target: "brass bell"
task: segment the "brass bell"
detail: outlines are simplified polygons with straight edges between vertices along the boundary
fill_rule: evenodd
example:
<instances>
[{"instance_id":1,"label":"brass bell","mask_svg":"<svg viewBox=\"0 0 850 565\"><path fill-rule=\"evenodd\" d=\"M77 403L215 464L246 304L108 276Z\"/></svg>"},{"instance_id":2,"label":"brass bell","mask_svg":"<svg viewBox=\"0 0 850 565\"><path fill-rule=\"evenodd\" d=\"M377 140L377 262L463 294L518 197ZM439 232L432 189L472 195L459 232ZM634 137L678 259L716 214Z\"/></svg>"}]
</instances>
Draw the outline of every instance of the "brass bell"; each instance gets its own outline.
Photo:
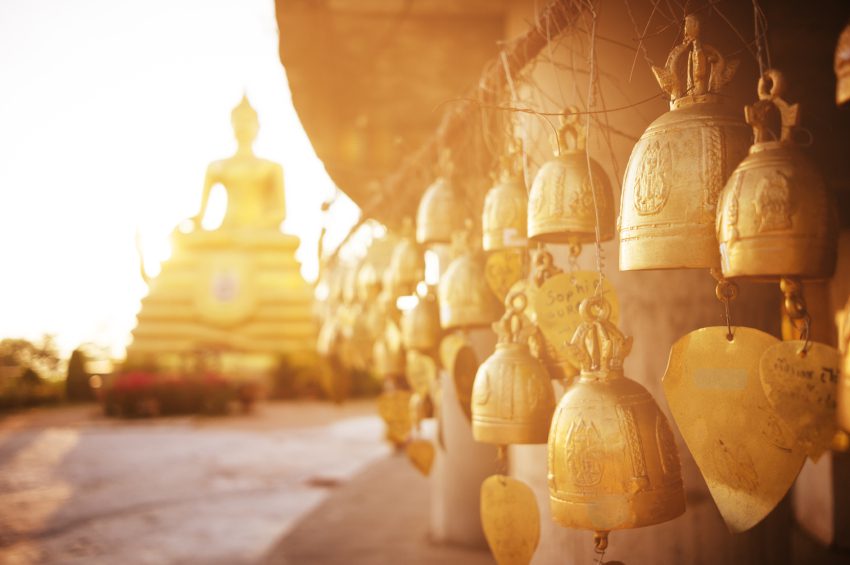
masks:
<instances>
[{"instance_id":1,"label":"brass bell","mask_svg":"<svg viewBox=\"0 0 850 565\"><path fill-rule=\"evenodd\" d=\"M394 247L388 270L387 283L393 296L409 295L413 293L417 285L424 277L425 264L423 251L414 239L410 222L407 218L402 229L401 239Z\"/></svg>"},{"instance_id":2,"label":"brass bell","mask_svg":"<svg viewBox=\"0 0 850 565\"><path fill-rule=\"evenodd\" d=\"M571 350L581 366L581 375L559 402L552 421L548 447L548 476L551 510L554 520L564 527L595 530L597 548L605 549L609 530L642 527L673 519L685 511L685 503L679 458L673 435L667 420L650 394L644 387L623 375L623 362L633 345L609 319L611 307L603 298L595 296L584 300L579 307L583 321L571 339Z\"/></svg>"},{"instance_id":3,"label":"brass bell","mask_svg":"<svg viewBox=\"0 0 850 565\"><path fill-rule=\"evenodd\" d=\"M528 301L524 293L512 293L506 300L506 311L500 322L493 324L499 338L495 352L482 363L476 374L473 386L471 410L473 435L476 441L500 445L546 443L555 402L554 393L549 375L544 367L530 353L527 342L531 327L522 323L522 314Z\"/></svg>"},{"instance_id":4,"label":"brass bell","mask_svg":"<svg viewBox=\"0 0 850 565\"><path fill-rule=\"evenodd\" d=\"M445 330L460 328L486 327L499 318L499 303L486 281L483 260L479 253L472 249L468 226L467 231L456 234L454 243L458 253L455 259L449 264L438 285L438 298L441 327Z\"/></svg>"},{"instance_id":5,"label":"brass bell","mask_svg":"<svg viewBox=\"0 0 850 565\"><path fill-rule=\"evenodd\" d=\"M457 196L450 180L452 168L450 161L450 155L448 150L444 150L440 155L440 168L443 172L425 191L419 204L416 220L416 240L420 245L447 244L451 243L453 233L463 227L462 205Z\"/></svg>"},{"instance_id":6,"label":"brass bell","mask_svg":"<svg viewBox=\"0 0 850 565\"><path fill-rule=\"evenodd\" d=\"M482 221L482 249L487 252L515 248L522 248L526 247L528 197L525 183L516 164L517 152L502 157L499 181L486 193Z\"/></svg>"},{"instance_id":7,"label":"brass bell","mask_svg":"<svg viewBox=\"0 0 850 565\"><path fill-rule=\"evenodd\" d=\"M748 156L739 164L728 181L719 200L716 226L721 258L722 273L726 277L751 277L774 279L784 276L820 279L832 276L836 266L838 218L823 178L815 166L792 140L792 132L799 120L798 104L790 105L781 97L785 90L785 80L780 72L769 69L759 81L758 91L759 101L746 108L745 114L755 133L755 141ZM768 124L773 112L778 112L782 123L780 140L770 140Z\"/></svg>"},{"instance_id":8,"label":"brass bell","mask_svg":"<svg viewBox=\"0 0 850 565\"><path fill-rule=\"evenodd\" d=\"M746 154L751 140L751 132L735 110L726 106L718 92L731 80L739 61L726 61L715 48L701 41L699 20L693 15L687 15L684 26L684 41L671 50L664 68L652 67L659 85L670 95L670 110L651 123L633 149L624 177L619 222L619 266L622 271L650 269L716 268L720 265L714 227L718 197L730 173ZM686 77L679 75L686 69Z\"/></svg>"},{"instance_id":9,"label":"brass bell","mask_svg":"<svg viewBox=\"0 0 850 565\"><path fill-rule=\"evenodd\" d=\"M837 419L839 427L846 432L850 432L850 299L844 307L836 316L836 324L838 328L838 345L842 354L842 367L837 394Z\"/></svg>"},{"instance_id":10,"label":"brass bell","mask_svg":"<svg viewBox=\"0 0 850 565\"><path fill-rule=\"evenodd\" d=\"M435 295L430 291L424 296L419 297L417 304L411 309L402 313L401 323L402 341L407 349L423 351L435 351L439 345L442 331L440 325L439 311Z\"/></svg>"},{"instance_id":11,"label":"brass bell","mask_svg":"<svg viewBox=\"0 0 850 565\"><path fill-rule=\"evenodd\" d=\"M834 68L837 80L836 85L836 101L839 106L850 101L850 23L843 30L839 38L836 48L834 62Z\"/></svg>"},{"instance_id":12,"label":"brass bell","mask_svg":"<svg viewBox=\"0 0 850 565\"><path fill-rule=\"evenodd\" d=\"M528 219L528 236L532 241L559 243L581 244L596 241L596 227L598 223L600 242L612 239L614 232L614 214L612 190L607 175L597 161L588 158L583 131L579 123L578 108L571 107L560 118L560 126L557 137L554 142L555 158L544 163L535 176L529 196Z\"/></svg>"}]
</instances>

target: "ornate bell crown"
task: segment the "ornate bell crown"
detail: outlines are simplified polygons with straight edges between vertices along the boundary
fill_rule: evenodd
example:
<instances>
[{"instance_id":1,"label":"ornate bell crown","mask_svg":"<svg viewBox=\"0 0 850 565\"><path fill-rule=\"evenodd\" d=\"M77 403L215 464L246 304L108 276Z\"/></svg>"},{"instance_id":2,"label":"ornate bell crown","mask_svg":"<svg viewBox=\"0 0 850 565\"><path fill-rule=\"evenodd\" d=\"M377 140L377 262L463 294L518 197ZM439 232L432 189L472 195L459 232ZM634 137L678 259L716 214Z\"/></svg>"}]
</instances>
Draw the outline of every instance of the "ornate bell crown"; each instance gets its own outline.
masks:
<instances>
[{"instance_id":1,"label":"ornate bell crown","mask_svg":"<svg viewBox=\"0 0 850 565\"><path fill-rule=\"evenodd\" d=\"M527 344L529 337L534 333L534 329L528 319L523 313L528 305L528 299L526 293L519 291L509 292L505 300L505 305L506 311L500 320L492 325L493 329L497 335L497 343L502 345L507 344Z\"/></svg>"},{"instance_id":2,"label":"ornate bell crown","mask_svg":"<svg viewBox=\"0 0 850 565\"><path fill-rule=\"evenodd\" d=\"M766 70L758 82L758 101L745 107L745 121L753 127L755 145L776 140L775 136L768 128L771 112L778 111L781 121L781 132L778 141L784 144L793 144L793 129L799 125L799 104L789 104L782 97L786 89L786 82L782 72L773 69Z\"/></svg>"},{"instance_id":3,"label":"ornate bell crown","mask_svg":"<svg viewBox=\"0 0 850 565\"><path fill-rule=\"evenodd\" d=\"M716 94L731 81L739 65L737 60L727 61L716 48L701 41L701 22L695 14L685 16L683 41L671 50L664 67L653 66L652 70L660 86L670 97L671 110L683 104L702 101L715 101L712 95ZM686 65L683 60L686 56Z\"/></svg>"},{"instance_id":4,"label":"ornate bell crown","mask_svg":"<svg viewBox=\"0 0 850 565\"><path fill-rule=\"evenodd\" d=\"M632 337L626 337L610 320L611 306L603 296L593 296L583 300L578 308L583 320L574 334L569 347L572 354L579 363L583 375L622 375L623 363L626 356L630 353L633 342Z\"/></svg>"}]
</instances>

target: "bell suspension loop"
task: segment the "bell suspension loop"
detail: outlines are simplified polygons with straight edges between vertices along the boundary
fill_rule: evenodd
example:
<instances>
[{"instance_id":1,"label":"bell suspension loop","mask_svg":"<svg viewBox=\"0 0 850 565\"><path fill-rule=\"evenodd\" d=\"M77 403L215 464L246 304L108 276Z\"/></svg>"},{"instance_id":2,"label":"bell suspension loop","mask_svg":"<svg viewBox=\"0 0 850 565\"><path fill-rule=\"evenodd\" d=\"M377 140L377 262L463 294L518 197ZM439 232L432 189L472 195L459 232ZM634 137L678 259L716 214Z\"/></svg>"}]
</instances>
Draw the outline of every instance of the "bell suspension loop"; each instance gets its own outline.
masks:
<instances>
[{"instance_id":1,"label":"bell suspension loop","mask_svg":"<svg viewBox=\"0 0 850 565\"><path fill-rule=\"evenodd\" d=\"M727 340L730 342L734 341L734 334L731 316L730 302L736 299L738 294L738 285L734 282L727 279L722 275L718 269L711 269L710 272L717 282L715 290L716 297L724 304L724 315L727 327Z\"/></svg>"}]
</instances>

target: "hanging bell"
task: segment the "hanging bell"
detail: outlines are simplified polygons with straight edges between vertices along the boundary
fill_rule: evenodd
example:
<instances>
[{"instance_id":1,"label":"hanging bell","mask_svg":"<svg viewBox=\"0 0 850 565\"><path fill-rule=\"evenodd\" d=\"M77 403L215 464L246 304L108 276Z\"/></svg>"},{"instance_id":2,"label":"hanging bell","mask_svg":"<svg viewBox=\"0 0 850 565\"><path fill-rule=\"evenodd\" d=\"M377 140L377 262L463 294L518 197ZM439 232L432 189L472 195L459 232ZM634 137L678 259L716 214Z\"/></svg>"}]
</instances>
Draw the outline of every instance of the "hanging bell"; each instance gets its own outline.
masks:
<instances>
[{"instance_id":1,"label":"hanging bell","mask_svg":"<svg viewBox=\"0 0 850 565\"><path fill-rule=\"evenodd\" d=\"M657 118L645 131L633 149L624 178L619 223L619 266L622 271L651 269L716 268L720 265L714 227L718 197L730 173L746 154L751 138L750 131L735 110L726 106L717 92L731 80L739 61L726 61L715 48L700 41L700 21L693 15L687 15L684 26L684 41L671 50L664 68L652 67L661 88L670 95L671 110ZM686 70L686 78L679 74Z\"/></svg>"},{"instance_id":2,"label":"hanging bell","mask_svg":"<svg viewBox=\"0 0 850 565\"><path fill-rule=\"evenodd\" d=\"M388 269L387 283L394 297L413 294L417 285L424 277L425 264L423 252L413 237L412 228L409 219L405 219L402 229L402 237L394 248Z\"/></svg>"},{"instance_id":3,"label":"hanging bell","mask_svg":"<svg viewBox=\"0 0 850 565\"><path fill-rule=\"evenodd\" d=\"M444 330L463 328L485 327L499 318L499 303L486 281L483 262L479 254L472 249L470 238L471 226L467 225L467 231L457 233L454 242L458 255L449 265L440 280L438 288L438 299L441 325Z\"/></svg>"},{"instance_id":4,"label":"hanging bell","mask_svg":"<svg viewBox=\"0 0 850 565\"><path fill-rule=\"evenodd\" d=\"M546 443L555 402L554 394L549 374L536 358L531 355L527 342L532 329L530 324L525 325L522 320L523 311L527 305L527 297L521 293L513 293L506 300L506 311L500 322L492 324L499 337L495 352L480 365L475 377L472 394L472 431L476 441L500 445Z\"/></svg>"},{"instance_id":5,"label":"hanging bell","mask_svg":"<svg viewBox=\"0 0 850 565\"><path fill-rule=\"evenodd\" d=\"M758 91L759 101L745 109L746 119L755 132L755 141L748 156L739 164L728 181L719 199L716 229L720 248L722 272L725 277L752 277L770 279L793 276L814 279L831 278L836 266L838 221L836 208L832 203L823 178L815 166L792 140L792 132L799 122L798 104L790 105L781 98L785 90L785 80L780 72L769 69L759 81ZM768 123L775 112L781 119L780 140L769 140Z\"/></svg>"},{"instance_id":6,"label":"hanging bell","mask_svg":"<svg viewBox=\"0 0 850 565\"><path fill-rule=\"evenodd\" d=\"M450 181L452 168L448 150L444 150L440 156L440 167L442 174L425 191L419 204L417 215L416 241L421 245L446 244L451 243L452 234L463 226L462 206Z\"/></svg>"},{"instance_id":7,"label":"hanging bell","mask_svg":"<svg viewBox=\"0 0 850 565\"><path fill-rule=\"evenodd\" d=\"M440 325L439 310L436 297L429 287L429 292L424 296L419 297L417 304L411 309L402 313L401 324L402 340L405 347L410 350L416 350L428 352L436 350L439 345L442 331Z\"/></svg>"},{"instance_id":8,"label":"hanging bell","mask_svg":"<svg viewBox=\"0 0 850 565\"><path fill-rule=\"evenodd\" d=\"M609 319L611 307L603 298L596 296L584 300L579 307L583 321L571 339L571 350L581 366L580 376L558 403L549 435L548 458L550 502L553 519L564 527L595 530L597 549L605 549L609 530L642 527L673 519L685 511L685 503L679 458L673 435L666 418L648 391L638 383L623 376L623 360L630 351L633 339L625 337Z\"/></svg>"},{"instance_id":9,"label":"hanging bell","mask_svg":"<svg viewBox=\"0 0 850 565\"><path fill-rule=\"evenodd\" d=\"M580 244L596 241L598 223L600 242L612 239L614 232L614 215L612 189L606 173L598 162L589 158L586 151L584 134L579 122L578 108L570 107L560 118L560 127L554 143L555 158L544 163L535 176L529 196L528 221L528 235L531 240L541 242Z\"/></svg>"},{"instance_id":10,"label":"hanging bell","mask_svg":"<svg viewBox=\"0 0 850 565\"><path fill-rule=\"evenodd\" d=\"M517 165L518 153L514 148L511 153L501 158L499 180L488 192L485 197L482 221L482 249L487 252L526 247L528 195L524 180Z\"/></svg>"},{"instance_id":11,"label":"hanging bell","mask_svg":"<svg viewBox=\"0 0 850 565\"><path fill-rule=\"evenodd\" d=\"M840 36L836 47L834 61L834 68L837 80L836 85L836 101L838 105L844 104L850 100L850 23L843 30Z\"/></svg>"}]
</instances>

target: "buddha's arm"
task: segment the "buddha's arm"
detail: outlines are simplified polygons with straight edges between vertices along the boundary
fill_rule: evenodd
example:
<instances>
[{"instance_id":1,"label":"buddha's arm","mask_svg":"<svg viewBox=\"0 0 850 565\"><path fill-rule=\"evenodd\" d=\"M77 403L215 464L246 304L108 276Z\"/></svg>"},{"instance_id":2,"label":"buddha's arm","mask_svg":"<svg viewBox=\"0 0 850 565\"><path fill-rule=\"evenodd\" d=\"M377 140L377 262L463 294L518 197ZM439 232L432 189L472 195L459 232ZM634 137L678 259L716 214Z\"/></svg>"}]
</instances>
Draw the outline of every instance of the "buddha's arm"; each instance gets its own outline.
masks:
<instances>
[{"instance_id":1,"label":"buddha's arm","mask_svg":"<svg viewBox=\"0 0 850 565\"><path fill-rule=\"evenodd\" d=\"M281 222L286 218L286 205L284 187L284 183L282 167L276 163L272 165L269 189L270 193L268 199L270 220L274 223L274 227L278 227Z\"/></svg>"},{"instance_id":2,"label":"buddha's arm","mask_svg":"<svg viewBox=\"0 0 850 565\"><path fill-rule=\"evenodd\" d=\"M195 217L196 223L200 224L206 212L209 199L212 187L218 182L218 176L214 168L214 164L211 164L208 168L206 172L200 207L198 214Z\"/></svg>"}]
</instances>

